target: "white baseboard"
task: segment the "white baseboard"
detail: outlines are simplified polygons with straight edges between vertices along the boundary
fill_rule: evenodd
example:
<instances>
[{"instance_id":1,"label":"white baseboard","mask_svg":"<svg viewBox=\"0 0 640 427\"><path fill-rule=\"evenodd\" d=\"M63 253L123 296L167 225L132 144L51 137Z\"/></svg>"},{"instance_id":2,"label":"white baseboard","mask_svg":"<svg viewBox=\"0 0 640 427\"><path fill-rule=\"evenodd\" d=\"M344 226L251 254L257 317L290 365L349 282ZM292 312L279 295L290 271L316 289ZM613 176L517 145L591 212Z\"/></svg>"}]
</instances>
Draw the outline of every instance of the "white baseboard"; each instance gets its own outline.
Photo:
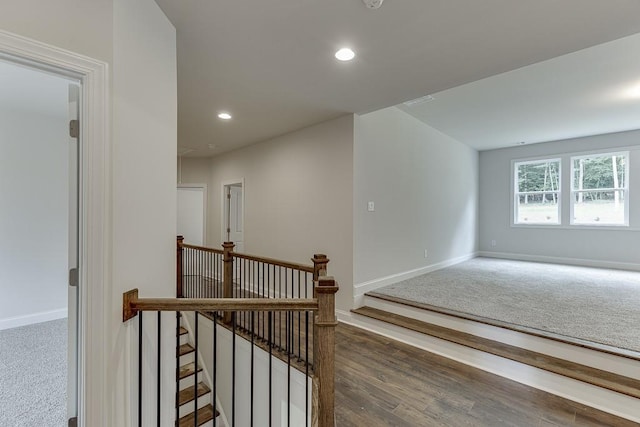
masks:
<instances>
[{"instance_id":1,"label":"white baseboard","mask_svg":"<svg viewBox=\"0 0 640 427\"><path fill-rule=\"evenodd\" d=\"M67 307L63 309L53 310L49 311L14 317L4 319L0 319L0 330L2 330L44 322L68 317L68 312Z\"/></svg>"},{"instance_id":2,"label":"white baseboard","mask_svg":"<svg viewBox=\"0 0 640 427\"><path fill-rule=\"evenodd\" d=\"M635 271L640 271L640 264L634 263L627 263L611 261L606 261L574 258L562 257L555 257L539 255L534 255L498 252L486 251L479 251L476 256L483 257L527 261L571 265L590 267L615 269Z\"/></svg>"},{"instance_id":3,"label":"white baseboard","mask_svg":"<svg viewBox=\"0 0 640 427\"><path fill-rule=\"evenodd\" d=\"M373 319L366 318L337 309L336 314L340 321L407 344L424 350L503 377L583 404L636 422L640 422L640 406L637 399L546 371L433 337Z\"/></svg>"},{"instance_id":4,"label":"white baseboard","mask_svg":"<svg viewBox=\"0 0 640 427\"><path fill-rule=\"evenodd\" d=\"M354 307L358 308L362 306L364 294L375 290L401 281L406 280L460 263L474 258L479 255L476 253L472 253L458 257L453 258L434 264L403 272L372 280L358 284L354 284Z\"/></svg>"}]
</instances>

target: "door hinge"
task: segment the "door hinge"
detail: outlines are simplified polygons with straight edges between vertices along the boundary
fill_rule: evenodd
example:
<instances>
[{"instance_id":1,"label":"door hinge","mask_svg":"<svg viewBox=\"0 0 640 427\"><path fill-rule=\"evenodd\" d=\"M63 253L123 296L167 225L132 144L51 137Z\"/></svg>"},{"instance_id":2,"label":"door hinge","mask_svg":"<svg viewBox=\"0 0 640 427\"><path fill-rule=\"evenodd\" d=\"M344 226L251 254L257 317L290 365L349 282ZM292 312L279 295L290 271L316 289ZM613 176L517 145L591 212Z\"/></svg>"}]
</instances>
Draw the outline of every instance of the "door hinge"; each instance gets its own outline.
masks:
<instances>
[{"instance_id":1,"label":"door hinge","mask_svg":"<svg viewBox=\"0 0 640 427\"><path fill-rule=\"evenodd\" d=\"M69 133L71 138L78 138L79 136L79 120L71 120L69 123Z\"/></svg>"},{"instance_id":2,"label":"door hinge","mask_svg":"<svg viewBox=\"0 0 640 427\"><path fill-rule=\"evenodd\" d=\"M227 199L231 199L231 195L229 192L227 195Z\"/></svg>"},{"instance_id":3,"label":"door hinge","mask_svg":"<svg viewBox=\"0 0 640 427\"><path fill-rule=\"evenodd\" d=\"M69 270L69 286L77 287L79 283L79 277L78 270L77 268L73 268Z\"/></svg>"}]
</instances>

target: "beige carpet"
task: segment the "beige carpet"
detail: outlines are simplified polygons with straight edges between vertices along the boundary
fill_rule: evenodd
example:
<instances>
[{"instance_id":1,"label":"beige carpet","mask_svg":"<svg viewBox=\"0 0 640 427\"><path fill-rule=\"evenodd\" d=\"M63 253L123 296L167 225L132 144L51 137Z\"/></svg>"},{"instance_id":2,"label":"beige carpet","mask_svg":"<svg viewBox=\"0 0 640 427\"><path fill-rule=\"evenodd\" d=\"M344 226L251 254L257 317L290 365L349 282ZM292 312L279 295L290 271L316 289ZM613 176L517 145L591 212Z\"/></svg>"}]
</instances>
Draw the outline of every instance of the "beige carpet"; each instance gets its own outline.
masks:
<instances>
[{"instance_id":1,"label":"beige carpet","mask_svg":"<svg viewBox=\"0 0 640 427\"><path fill-rule=\"evenodd\" d=\"M456 265L379 289L378 293L495 320L624 349L640 352L640 273L636 272L485 258L476 258Z\"/></svg>"}]
</instances>

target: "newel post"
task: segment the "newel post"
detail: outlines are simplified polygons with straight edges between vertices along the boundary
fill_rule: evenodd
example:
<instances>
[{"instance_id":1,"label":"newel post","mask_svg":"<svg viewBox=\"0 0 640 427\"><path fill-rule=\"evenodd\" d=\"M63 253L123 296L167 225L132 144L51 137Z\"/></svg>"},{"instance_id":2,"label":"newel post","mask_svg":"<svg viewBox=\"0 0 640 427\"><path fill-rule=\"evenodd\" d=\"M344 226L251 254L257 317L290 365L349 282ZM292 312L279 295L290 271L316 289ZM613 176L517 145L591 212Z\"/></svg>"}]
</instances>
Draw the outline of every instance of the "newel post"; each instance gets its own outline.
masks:
<instances>
[{"instance_id":1,"label":"newel post","mask_svg":"<svg viewBox=\"0 0 640 427\"><path fill-rule=\"evenodd\" d=\"M224 264L223 273L223 298L233 298L233 250L235 246L233 242L224 242L222 246L223 246L223 266ZM228 323L231 322L231 312L225 312L224 317L224 321Z\"/></svg>"},{"instance_id":2,"label":"newel post","mask_svg":"<svg viewBox=\"0 0 640 427\"><path fill-rule=\"evenodd\" d=\"M313 279L314 283L318 281L320 276L327 276L327 265L330 260L329 260L325 254L314 254L314 257L310 260L314 263L313 275ZM314 298L316 297L315 288L314 289Z\"/></svg>"},{"instance_id":3,"label":"newel post","mask_svg":"<svg viewBox=\"0 0 640 427\"><path fill-rule=\"evenodd\" d=\"M318 310L314 327L314 365L315 374L314 395L317 399L317 404L312 407L318 412L312 416L317 422L317 427L335 427L335 329L337 322L335 311L335 295L339 288L333 277L321 275L314 290L318 300Z\"/></svg>"},{"instance_id":4,"label":"newel post","mask_svg":"<svg viewBox=\"0 0 640 427\"><path fill-rule=\"evenodd\" d=\"M177 238L177 247L176 270L177 275L176 280L177 289L176 287L176 298L182 298L183 294L183 255L184 247L183 249L184 237L180 235Z\"/></svg>"}]
</instances>

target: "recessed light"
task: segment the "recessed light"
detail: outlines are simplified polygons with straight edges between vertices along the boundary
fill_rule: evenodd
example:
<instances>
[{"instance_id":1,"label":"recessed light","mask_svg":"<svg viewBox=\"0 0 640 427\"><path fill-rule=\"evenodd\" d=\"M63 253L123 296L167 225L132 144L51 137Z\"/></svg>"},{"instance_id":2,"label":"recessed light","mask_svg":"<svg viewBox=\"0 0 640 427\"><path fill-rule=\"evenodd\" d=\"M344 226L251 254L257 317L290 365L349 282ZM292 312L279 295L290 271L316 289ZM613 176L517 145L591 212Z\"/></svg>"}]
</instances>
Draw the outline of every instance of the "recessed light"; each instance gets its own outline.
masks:
<instances>
[{"instance_id":1,"label":"recessed light","mask_svg":"<svg viewBox=\"0 0 640 427\"><path fill-rule=\"evenodd\" d=\"M222 119L223 120L229 120L233 117L228 113L226 112L222 112L218 114L218 118Z\"/></svg>"},{"instance_id":2,"label":"recessed light","mask_svg":"<svg viewBox=\"0 0 640 427\"><path fill-rule=\"evenodd\" d=\"M342 48L336 52L335 55L336 59L340 60L341 61L348 61L352 60L355 56L355 52L352 49L348 48Z\"/></svg>"}]
</instances>

